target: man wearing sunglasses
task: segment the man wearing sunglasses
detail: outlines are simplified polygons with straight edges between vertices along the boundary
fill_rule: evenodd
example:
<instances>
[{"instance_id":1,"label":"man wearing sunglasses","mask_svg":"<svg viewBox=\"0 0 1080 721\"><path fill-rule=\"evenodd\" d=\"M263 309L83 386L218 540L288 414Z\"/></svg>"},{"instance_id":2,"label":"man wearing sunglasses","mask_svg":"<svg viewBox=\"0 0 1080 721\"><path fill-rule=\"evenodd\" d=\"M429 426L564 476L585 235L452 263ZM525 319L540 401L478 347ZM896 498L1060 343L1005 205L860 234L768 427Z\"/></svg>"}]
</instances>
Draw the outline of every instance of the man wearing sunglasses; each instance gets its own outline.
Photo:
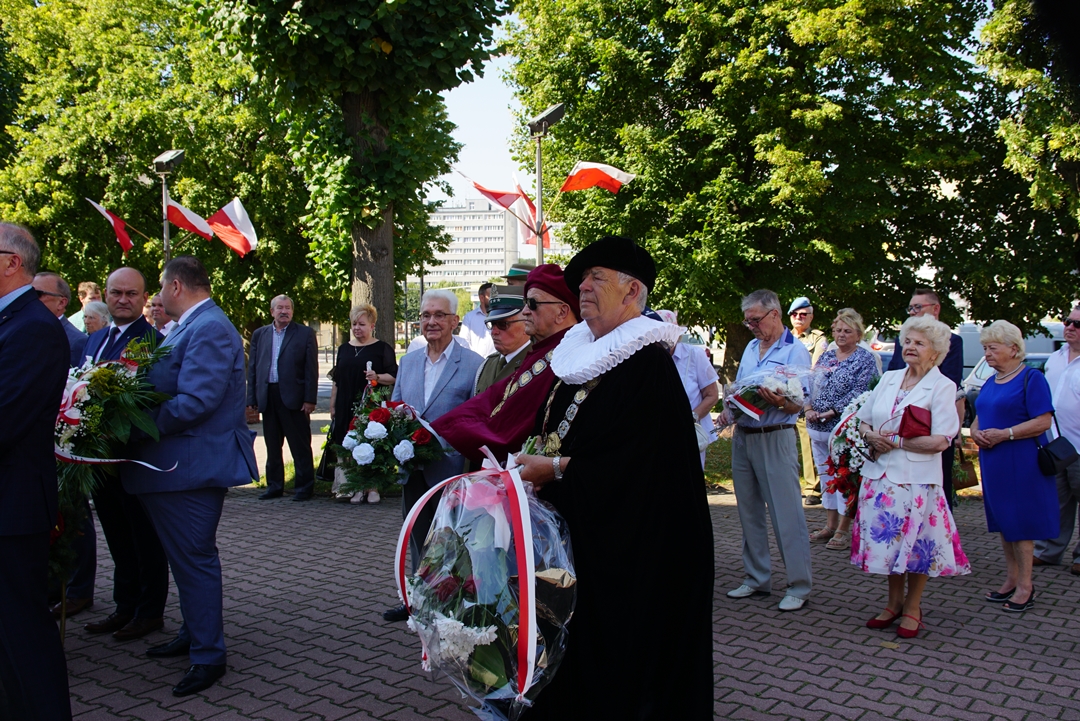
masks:
<instances>
[{"instance_id":1,"label":"man wearing sunglasses","mask_svg":"<svg viewBox=\"0 0 1080 721\"><path fill-rule=\"evenodd\" d=\"M0 610L0 719L55 719L63 721L71 718L66 663L57 627L47 609L49 538L57 519L58 503L56 463L53 451L53 434L59 402L68 372L68 342L51 309L42 308L31 286L40 258L40 249L28 231L18 226L0 222L0 364L9 378L0 397L0 417L7 419L0 441Z\"/></svg>"},{"instance_id":2,"label":"man wearing sunglasses","mask_svg":"<svg viewBox=\"0 0 1080 721\"><path fill-rule=\"evenodd\" d=\"M36 275L33 281L33 286L39 299L60 322L68 338L70 347L69 362L72 367L81 366L84 361L83 353L88 336L73 325L64 315L66 309L70 301L71 295L70 287L60 275L50 272L41 272Z\"/></svg>"},{"instance_id":3,"label":"man wearing sunglasses","mask_svg":"<svg viewBox=\"0 0 1080 721\"><path fill-rule=\"evenodd\" d=\"M492 286L492 293L489 305L486 322L495 350L486 358L477 375L475 393L481 393L498 381L508 377L517 370L528 351L530 340L524 329L525 319L520 316L525 304L521 287L501 286Z\"/></svg>"},{"instance_id":4,"label":"man wearing sunglasses","mask_svg":"<svg viewBox=\"0 0 1080 721\"><path fill-rule=\"evenodd\" d=\"M827 347L827 338L822 331L811 328L815 310L806 296L795 298L789 307L788 313L791 324L791 333L804 345L811 356L812 365L816 363ZM796 429L800 444L802 464L802 486L805 505L821 505L821 497L817 470L813 460L810 439L807 431L805 418L801 414L796 425Z\"/></svg>"},{"instance_id":5,"label":"man wearing sunglasses","mask_svg":"<svg viewBox=\"0 0 1080 721\"><path fill-rule=\"evenodd\" d=\"M930 316L937 320L941 310L940 298L936 292L927 287L916 287L910 303L906 310L909 317L922 316ZM951 337L950 349L945 359L939 367L940 373L960 387L963 375L963 341L960 335L953 333ZM951 510L953 506L954 493L952 479L952 469L955 450L955 446L951 444L942 454L943 476L943 491ZM886 370L896 370L906 367L902 354L901 344L897 342L894 347L894 353ZM966 399L960 395L956 402L957 412L962 424L965 414Z\"/></svg>"}]
</instances>

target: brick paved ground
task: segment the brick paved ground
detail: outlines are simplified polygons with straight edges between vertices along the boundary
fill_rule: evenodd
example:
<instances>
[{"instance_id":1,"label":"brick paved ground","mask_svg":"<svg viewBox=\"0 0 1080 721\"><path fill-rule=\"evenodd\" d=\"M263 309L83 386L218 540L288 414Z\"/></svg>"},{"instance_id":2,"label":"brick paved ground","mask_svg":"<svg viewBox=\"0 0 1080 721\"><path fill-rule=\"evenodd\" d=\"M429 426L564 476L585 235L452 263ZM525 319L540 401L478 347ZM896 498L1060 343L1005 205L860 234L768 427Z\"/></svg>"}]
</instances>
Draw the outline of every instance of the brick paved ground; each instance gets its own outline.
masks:
<instances>
[{"instance_id":1,"label":"brick paved ground","mask_svg":"<svg viewBox=\"0 0 1080 721\"><path fill-rule=\"evenodd\" d=\"M242 488L229 493L218 537L225 577L225 614L230 670L221 683L202 695L175 700L169 691L185 670L186 659L150 660L140 654L147 646L168 640L178 627L179 613L175 592L167 608L166 631L128 644L85 634L80 625L109 613L111 560L102 541L96 608L77 617L66 640L73 708L78 719L472 719L447 682L430 680L419 668L419 642L400 624L385 624L379 613L395 601L389 563L401 515L396 505L348 506L322 499L300 505L287 499L259 502L256 489ZM1080 718L1080 633L1073 619L1080 595L1080 580L1063 568L1036 569L1037 606L1026 614L1010 615L978 597L999 582L1004 563L997 540L985 532L980 504L966 501L957 512L963 543L976 571L969 577L931 581L923 603L928 630L912 641L901 641L894 633L867 630L863 623L885 605L885 579L862 574L846 563L845 554L814 546L815 592L803 612L784 614L775 609L783 583L778 579L772 599L728 600L722 593L741 582L740 529L732 495L710 496L716 541L715 692L717 718L879 719L884 718L985 719ZM824 520L820 507L806 510L811 524ZM675 600L657 613L678 612ZM782 577L782 566L774 547L774 564Z\"/></svg>"}]
</instances>

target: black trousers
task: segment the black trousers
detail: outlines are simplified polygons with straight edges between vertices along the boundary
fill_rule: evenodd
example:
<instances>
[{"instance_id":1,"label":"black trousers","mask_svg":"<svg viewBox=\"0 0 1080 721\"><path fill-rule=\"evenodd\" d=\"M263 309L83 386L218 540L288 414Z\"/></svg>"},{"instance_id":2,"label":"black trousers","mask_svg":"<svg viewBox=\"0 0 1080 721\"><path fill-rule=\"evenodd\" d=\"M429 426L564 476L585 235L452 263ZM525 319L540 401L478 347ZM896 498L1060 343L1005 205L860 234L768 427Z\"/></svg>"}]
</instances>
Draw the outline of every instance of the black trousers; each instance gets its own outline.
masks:
<instances>
[{"instance_id":1,"label":"black trousers","mask_svg":"<svg viewBox=\"0 0 1080 721\"><path fill-rule=\"evenodd\" d=\"M83 502L85 515L73 545L76 555L76 565L68 582L66 594L69 599L85 599L94 597L94 593L96 574L96 531L93 517L88 500L84 498Z\"/></svg>"},{"instance_id":2,"label":"black trousers","mask_svg":"<svg viewBox=\"0 0 1080 721\"><path fill-rule=\"evenodd\" d=\"M424 507L418 514L410 540L412 552L411 561L411 573L415 573L419 566L426 535L432 524L442 493L441 491L432 496ZM403 519L429 489L423 471L414 471L403 488L402 505Z\"/></svg>"},{"instance_id":3,"label":"black trousers","mask_svg":"<svg viewBox=\"0 0 1080 721\"><path fill-rule=\"evenodd\" d=\"M16 536L0 536L0 666L0 719L17 719L21 721L67 721L71 718L66 663L57 626L48 610L47 600L49 536L47 532Z\"/></svg>"},{"instance_id":4,"label":"black trousers","mask_svg":"<svg viewBox=\"0 0 1080 721\"><path fill-rule=\"evenodd\" d=\"M263 433L267 451L266 474L268 492L279 492L284 490L284 467L282 453L284 443L287 439L293 458L295 473L295 494L302 497L311 495L314 487L314 466L311 445L310 417L301 410L289 409L282 403L278 384L268 384L267 406L263 414Z\"/></svg>"},{"instance_id":5,"label":"black trousers","mask_svg":"<svg viewBox=\"0 0 1080 721\"><path fill-rule=\"evenodd\" d=\"M157 619L162 617L168 594L169 570L166 556L154 527L137 497L125 491L118 476L99 472L97 487L93 495L98 518L114 561L114 583L113 596L117 613L134 616L139 619Z\"/></svg>"},{"instance_id":6,"label":"black trousers","mask_svg":"<svg viewBox=\"0 0 1080 721\"><path fill-rule=\"evenodd\" d=\"M952 473L955 451L955 447L951 442L947 449L942 452L943 478L943 490L950 510L952 510L954 494L953 486Z\"/></svg>"}]
</instances>

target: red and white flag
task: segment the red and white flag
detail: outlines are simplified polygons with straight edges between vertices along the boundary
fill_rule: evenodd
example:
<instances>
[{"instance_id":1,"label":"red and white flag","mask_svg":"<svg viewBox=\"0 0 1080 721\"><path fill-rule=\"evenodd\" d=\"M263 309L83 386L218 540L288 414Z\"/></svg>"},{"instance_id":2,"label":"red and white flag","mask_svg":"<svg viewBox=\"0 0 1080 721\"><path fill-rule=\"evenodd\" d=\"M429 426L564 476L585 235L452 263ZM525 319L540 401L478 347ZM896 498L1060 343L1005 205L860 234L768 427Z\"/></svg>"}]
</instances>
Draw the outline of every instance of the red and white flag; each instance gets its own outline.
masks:
<instances>
[{"instance_id":1,"label":"red and white flag","mask_svg":"<svg viewBox=\"0 0 1080 721\"><path fill-rule=\"evenodd\" d=\"M502 191L492 190L485 188L474 181L470 181L478 192L482 195L498 205L506 209L510 209L521 197L520 188L516 191Z\"/></svg>"},{"instance_id":2,"label":"red and white flag","mask_svg":"<svg viewBox=\"0 0 1080 721\"><path fill-rule=\"evenodd\" d=\"M578 161L573 168L561 188L562 192L574 191L598 186L616 194L622 186L634 179L636 175L627 173L612 166L603 164Z\"/></svg>"},{"instance_id":3,"label":"red and white flag","mask_svg":"<svg viewBox=\"0 0 1080 721\"><path fill-rule=\"evenodd\" d=\"M125 257L133 245L129 235L126 230L126 223L121 218L90 199L85 199L100 213L105 217L112 227L116 235L118 242L122 248Z\"/></svg>"},{"instance_id":4,"label":"red and white flag","mask_svg":"<svg viewBox=\"0 0 1080 721\"><path fill-rule=\"evenodd\" d=\"M248 215L239 198L234 197L233 201L222 208L210 217L207 221L214 234L225 244L236 252L242 257L247 253L255 249L257 245L257 235Z\"/></svg>"},{"instance_id":5,"label":"red and white flag","mask_svg":"<svg viewBox=\"0 0 1080 721\"><path fill-rule=\"evenodd\" d=\"M206 220L197 214L169 198L167 205L166 218L178 227L194 233L208 240L212 238L213 232Z\"/></svg>"},{"instance_id":6,"label":"red and white flag","mask_svg":"<svg viewBox=\"0 0 1080 721\"><path fill-rule=\"evenodd\" d=\"M535 205L529 197L521 188L519 184L515 178L515 185L519 198L509 209L515 213L518 219L519 234L524 240L526 244L536 244L536 216ZM545 222L543 237L543 248L550 248L550 230Z\"/></svg>"}]
</instances>

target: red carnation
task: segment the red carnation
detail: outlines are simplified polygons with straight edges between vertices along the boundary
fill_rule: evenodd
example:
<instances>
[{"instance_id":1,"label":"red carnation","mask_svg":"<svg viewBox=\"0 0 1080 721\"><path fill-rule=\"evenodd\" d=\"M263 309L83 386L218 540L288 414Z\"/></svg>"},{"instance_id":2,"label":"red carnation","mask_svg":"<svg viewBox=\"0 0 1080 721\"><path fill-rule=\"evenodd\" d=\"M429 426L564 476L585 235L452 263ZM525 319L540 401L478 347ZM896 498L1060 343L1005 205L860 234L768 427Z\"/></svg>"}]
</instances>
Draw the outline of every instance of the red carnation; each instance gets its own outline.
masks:
<instances>
[{"instance_id":1,"label":"red carnation","mask_svg":"<svg viewBox=\"0 0 1080 721\"><path fill-rule=\"evenodd\" d=\"M432 438L431 434L425 429L421 427L412 434L412 441L416 444L423 445L431 442Z\"/></svg>"},{"instance_id":2,"label":"red carnation","mask_svg":"<svg viewBox=\"0 0 1080 721\"><path fill-rule=\"evenodd\" d=\"M387 401L387 407L392 409L397 408L405 404L403 401Z\"/></svg>"},{"instance_id":3,"label":"red carnation","mask_svg":"<svg viewBox=\"0 0 1080 721\"><path fill-rule=\"evenodd\" d=\"M444 579L435 585L434 589L439 600L444 602L452 596L457 591L461 584L460 580L456 576L451 576Z\"/></svg>"},{"instance_id":4,"label":"red carnation","mask_svg":"<svg viewBox=\"0 0 1080 721\"><path fill-rule=\"evenodd\" d=\"M471 574L465 581L463 585L463 589L466 594L475 596L476 592L476 582L474 577Z\"/></svg>"},{"instance_id":5,"label":"red carnation","mask_svg":"<svg viewBox=\"0 0 1080 721\"><path fill-rule=\"evenodd\" d=\"M355 430L356 426L356 421L358 420L354 417L350 420L348 428L349 431Z\"/></svg>"},{"instance_id":6,"label":"red carnation","mask_svg":"<svg viewBox=\"0 0 1080 721\"><path fill-rule=\"evenodd\" d=\"M376 422L383 424L388 424L391 419L391 413L387 408L379 407L372 410L368 417L369 421Z\"/></svg>"}]
</instances>

